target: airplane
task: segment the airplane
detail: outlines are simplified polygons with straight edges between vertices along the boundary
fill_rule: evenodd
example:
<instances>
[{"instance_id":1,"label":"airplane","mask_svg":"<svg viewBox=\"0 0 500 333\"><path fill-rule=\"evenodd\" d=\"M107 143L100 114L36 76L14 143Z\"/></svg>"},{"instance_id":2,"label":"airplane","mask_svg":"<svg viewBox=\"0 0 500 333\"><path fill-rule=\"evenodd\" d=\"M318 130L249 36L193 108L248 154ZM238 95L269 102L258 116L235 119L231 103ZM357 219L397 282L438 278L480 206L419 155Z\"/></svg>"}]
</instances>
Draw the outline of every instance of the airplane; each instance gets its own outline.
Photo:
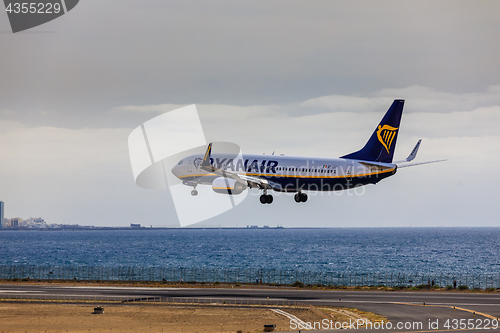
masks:
<instances>
[{"instance_id":1,"label":"airplane","mask_svg":"<svg viewBox=\"0 0 500 333\"><path fill-rule=\"evenodd\" d=\"M345 190L376 183L395 174L399 168L444 161L440 160L416 163L410 163L416 156L421 143L420 139L407 158L401 161L393 162L393 158L404 104L404 100L396 99L392 104L363 148L355 152L336 158L324 158L276 155L242 154L237 155L228 153L212 154L212 143L209 143L205 155L192 155L182 159L171 170L174 176L180 179L184 185L192 187L191 195L198 195L197 185L211 185L214 192L231 195L237 195L248 189L256 188L263 191L259 201L263 204L272 204L273 196L267 192L271 191L295 193L294 199L297 203L306 202L308 197L305 191L334 191Z\"/></svg>"}]
</instances>

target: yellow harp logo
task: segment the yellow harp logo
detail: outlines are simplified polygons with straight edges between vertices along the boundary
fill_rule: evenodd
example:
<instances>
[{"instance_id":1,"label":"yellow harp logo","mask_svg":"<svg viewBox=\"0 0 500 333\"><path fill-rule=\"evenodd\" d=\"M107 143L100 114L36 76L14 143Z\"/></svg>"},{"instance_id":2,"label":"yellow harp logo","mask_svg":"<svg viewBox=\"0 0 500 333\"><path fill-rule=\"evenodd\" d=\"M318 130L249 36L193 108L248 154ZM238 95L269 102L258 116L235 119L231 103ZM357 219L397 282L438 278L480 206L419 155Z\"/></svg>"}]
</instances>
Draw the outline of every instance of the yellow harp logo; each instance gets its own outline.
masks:
<instances>
[{"instance_id":1,"label":"yellow harp logo","mask_svg":"<svg viewBox=\"0 0 500 333\"><path fill-rule=\"evenodd\" d=\"M388 153L389 153L391 146L393 140L396 135L396 130L397 132L398 128L395 128L388 125L384 125L384 126L379 125L378 127L377 134L378 139L386 149Z\"/></svg>"}]
</instances>

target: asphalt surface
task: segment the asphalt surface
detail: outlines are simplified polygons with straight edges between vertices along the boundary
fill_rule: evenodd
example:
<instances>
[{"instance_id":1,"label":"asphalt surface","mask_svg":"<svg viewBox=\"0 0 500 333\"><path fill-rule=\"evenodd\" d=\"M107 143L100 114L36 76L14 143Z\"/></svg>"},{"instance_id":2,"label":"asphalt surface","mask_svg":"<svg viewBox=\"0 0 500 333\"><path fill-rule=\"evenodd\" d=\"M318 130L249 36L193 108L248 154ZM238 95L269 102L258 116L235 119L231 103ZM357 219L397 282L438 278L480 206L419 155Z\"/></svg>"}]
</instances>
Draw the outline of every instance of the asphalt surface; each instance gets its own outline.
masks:
<instances>
[{"instance_id":1,"label":"asphalt surface","mask_svg":"<svg viewBox=\"0 0 500 333\"><path fill-rule=\"evenodd\" d=\"M414 292L358 291L302 290L298 289L256 288L247 289L241 288L158 288L136 287L86 286L51 285L0 285L0 297L46 298L55 297L82 297L100 299L121 298L129 301L153 299L157 301L175 298L182 298L202 303L211 303L223 300L230 304L234 303L245 304L249 302L260 302L270 304L279 304L284 301L306 303L318 306L335 306L352 307L386 316L391 322L391 327L375 327L371 330L359 329L366 331L404 332L408 331L427 332L434 332L442 330L448 332L472 330L494 328L494 323L500 316L500 293L431 292L425 291ZM317 324L316 328L323 328L317 332L330 332L325 329L327 324Z\"/></svg>"}]
</instances>

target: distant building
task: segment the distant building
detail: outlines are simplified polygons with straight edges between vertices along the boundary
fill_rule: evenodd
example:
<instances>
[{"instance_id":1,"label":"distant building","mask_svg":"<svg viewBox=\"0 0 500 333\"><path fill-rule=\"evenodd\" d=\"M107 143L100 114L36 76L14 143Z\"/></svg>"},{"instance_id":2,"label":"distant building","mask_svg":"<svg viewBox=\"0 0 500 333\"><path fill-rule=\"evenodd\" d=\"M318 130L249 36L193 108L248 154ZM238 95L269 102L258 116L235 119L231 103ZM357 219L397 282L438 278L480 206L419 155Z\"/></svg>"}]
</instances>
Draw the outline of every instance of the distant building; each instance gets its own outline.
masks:
<instances>
[{"instance_id":1,"label":"distant building","mask_svg":"<svg viewBox=\"0 0 500 333\"><path fill-rule=\"evenodd\" d=\"M23 225L23 219L19 217L15 217L17 218L11 218L10 221L10 227L19 227L22 223Z\"/></svg>"},{"instance_id":2,"label":"distant building","mask_svg":"<svg viewBox=\"0 0 500 333\"><path fill-rule=\"evenodd\" d=\"M27 227L30 228L44 228L48 227L47 223L45 222L43 218L39 217L31 217L28 219L23 221L20 217L18 221L20 226L22 225Z\"/></svg>"},{"instance_id":3,"label":"distant building","mask_svg":"<svg viewBox=\"0 0 500 333\"><path fill-rule=\"evenodd\" d=\"M44 219L40 217L35 217L37 218L31 217L25 221L20 217L16 217L9 219L3 217L3 202L0 202L1 204L0 208L2 208L0 212L2 216L2 220L3 222L1 228L26 228L35 229L48 228L48 224L44 220Z\"/></svg>"},{"instance_id":4,"label":"distant building","mask_svg":"<svg viewBox=\"0 0 500 333\"><path fill-rule=\"evenodd\" d=\"M133 228L141 228L141 225L139 224L131 224L130 227Z\"/></svg>"},{"instance_id":5,"label":"distant building","mask_svg":"<svg viewBox=\"0 0 500 333\"><path fill-rule=\"evenodd\" d=\"M4 202L2 201L0 201L0 229L3 229L4 227L5 222L4 217Z\"/></svg>"}]
</instances>

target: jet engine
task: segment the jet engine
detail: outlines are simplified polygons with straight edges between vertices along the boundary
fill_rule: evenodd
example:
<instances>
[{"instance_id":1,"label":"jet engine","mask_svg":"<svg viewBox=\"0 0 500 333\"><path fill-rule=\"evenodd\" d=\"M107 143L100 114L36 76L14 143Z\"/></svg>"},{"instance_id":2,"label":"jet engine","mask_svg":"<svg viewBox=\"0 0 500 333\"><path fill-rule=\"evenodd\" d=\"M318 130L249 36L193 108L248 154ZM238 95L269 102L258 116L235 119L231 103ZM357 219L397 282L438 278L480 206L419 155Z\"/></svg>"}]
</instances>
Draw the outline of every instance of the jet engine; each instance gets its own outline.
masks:
<instances>
[{"instance_id":1,"label":"jet engine","mask_svg":"<svg viewBox=\"0 0 500 333\"><path fill-rule=\"evenodd\" d=\"M229 178L219 177L214 180L212 184L212 188L214 192L223 194L236 195L241 194L247 187L247 185L243 183Z\"/></svg>"}]
</instances>

